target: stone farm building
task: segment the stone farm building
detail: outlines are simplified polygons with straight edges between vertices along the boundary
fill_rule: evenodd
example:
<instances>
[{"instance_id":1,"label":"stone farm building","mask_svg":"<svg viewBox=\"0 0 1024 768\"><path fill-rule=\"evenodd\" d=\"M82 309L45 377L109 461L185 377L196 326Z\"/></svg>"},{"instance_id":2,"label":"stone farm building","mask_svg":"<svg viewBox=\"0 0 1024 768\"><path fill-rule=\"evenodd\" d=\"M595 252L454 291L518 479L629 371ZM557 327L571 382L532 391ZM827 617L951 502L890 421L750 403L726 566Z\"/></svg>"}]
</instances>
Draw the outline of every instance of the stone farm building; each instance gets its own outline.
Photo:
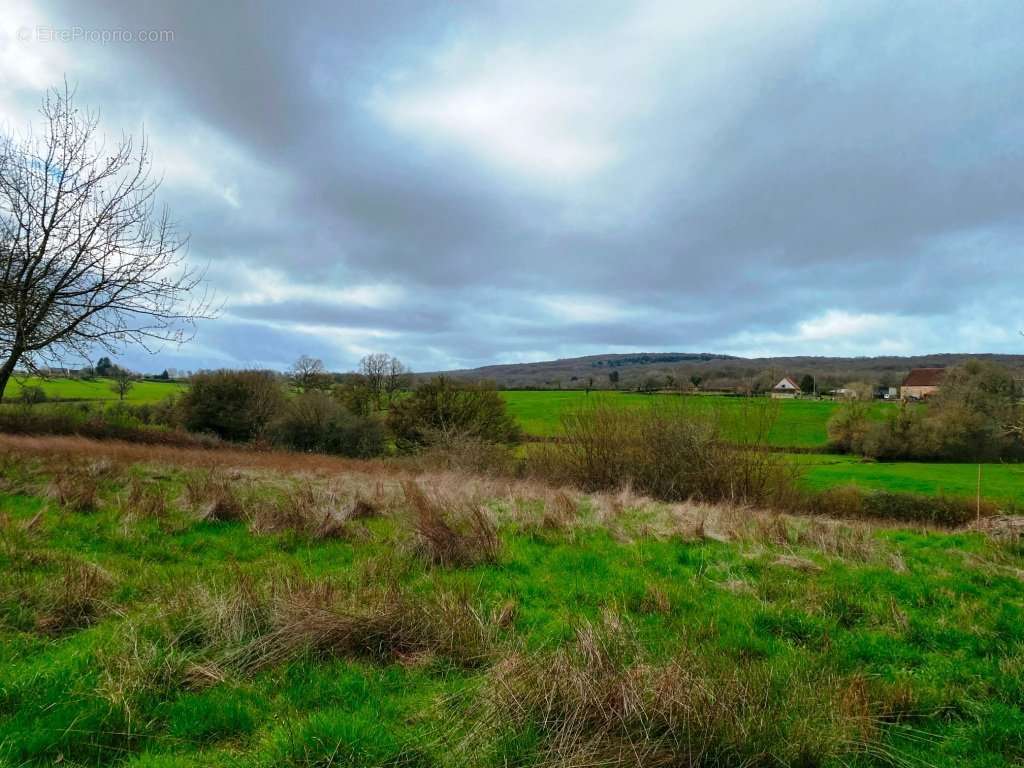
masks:
<instances>
[{"instance_id":1,"label":"stone farm building","mask_svg":"<svg viewBox=\"0 0 1024 768\"><path fill-rule=\"evenodd\" d=\"M911 370L904 379L900 388L900 397L904 400L917 400L929 397L937 392L946 372L945 368L936 368L916 368Z\"/></svg>"}]
</instances>

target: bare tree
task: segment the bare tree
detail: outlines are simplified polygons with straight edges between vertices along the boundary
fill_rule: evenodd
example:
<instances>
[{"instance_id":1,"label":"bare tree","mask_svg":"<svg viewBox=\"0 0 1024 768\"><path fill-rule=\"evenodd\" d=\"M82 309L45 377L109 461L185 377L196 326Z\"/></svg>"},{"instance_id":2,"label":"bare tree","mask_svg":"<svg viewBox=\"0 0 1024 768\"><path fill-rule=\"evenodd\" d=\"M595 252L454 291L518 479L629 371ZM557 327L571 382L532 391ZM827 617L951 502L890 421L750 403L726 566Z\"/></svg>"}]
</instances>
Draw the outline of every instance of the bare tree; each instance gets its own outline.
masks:
<instances>
[{"instance_id":1,"label":"bare tree","mask_svg":"<svg viewBox=\"0 0 1024 768\"><path fill-rule=\"evenodd\" d=\"M391 357L385 353L374 353L365 356L360 360L359 371L362 375L375 407L379 408Z\"/></svg>"},{"instance_id":2,"label":"bare tree","mask_svg":"<svg viewBox=\"0 0 1024 768\"><path fill-rule=\"evenodd\" d=\"M119 399L123 401L129 391L134 385L135 375L129 370L119 367L115 367L111 372L111 377L113 381L110 389L119 395Z\"/></svg>"},{"instance_id":3,"label":"bare tree","mask_svg":"<svg viewBox=\"0 0 1024 768\"><path fill-rule=\"evenodd\" d=\"M400 360L386 353L374 353L365 356L360 360L359 371L375 407L380 408L384 401L390 404L395 394L408 384L411 372Z\"/></svg>"},{"instance_id":4,"label":"bare tree","mask_svg":"<svg viewBox=\"0 0 1024 768\"><path fill-rule=\"evenodd\" d=\"M316 389L323 388L326 378L326 370L322 360L305 355L301 355L292 366L292 380L297 387L304 392Z\"/></svg>"},{"instance_id":5,"label":"bare tree","mask_svg":"<svg viewBox=\"0 0 1024 768\"><path fill-rule=\"evenodd\" d=\"M196 319L214 315L208 295L196 292L203 282L203 273L187 265L185 252L186 237L178 233L165 208L157 209L156 196L160 182L151 178L151 156L144 136L138 143L125 136L113 146L107 146L98 134L98 114L76 108L72 89L49 91L41 106L42 128L40 135L0 136L0 394L17 366L30 371L73 357L84 357L97 346L113 353L132 343L154 352L164 342L181 342L192 336Z\"/></svg>"},{"instance_id":6,"label":"bare tree","mask_svg":"<svg viewBox=\"0 0 1024 768\"><path fill-rule=\"evenodd\" d=\"M384 390L387 402L390 405L397 393L403 389L408 387L411 380L411 370L396 357L391 357L388 362L384 382Z\"/></svg>"}]
</instances>

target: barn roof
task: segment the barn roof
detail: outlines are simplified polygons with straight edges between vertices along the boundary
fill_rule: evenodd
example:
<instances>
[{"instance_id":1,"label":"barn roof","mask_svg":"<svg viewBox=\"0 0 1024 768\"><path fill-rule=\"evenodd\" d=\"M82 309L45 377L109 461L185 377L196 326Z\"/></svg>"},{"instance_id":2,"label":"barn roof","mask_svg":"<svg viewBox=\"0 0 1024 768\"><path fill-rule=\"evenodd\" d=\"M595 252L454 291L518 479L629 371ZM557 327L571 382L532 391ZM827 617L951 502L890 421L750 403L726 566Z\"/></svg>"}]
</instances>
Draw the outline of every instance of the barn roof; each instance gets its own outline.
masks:
<instances>
[{"instance_id":1,"label":"barn roof","mask_svg":"<svg viewBox=\"0 0 1024 768\"><path fill-rule=\"evenodd\" d=\"M793 378L789 376L784 376L772 389L786 389L785 385L787 382L791 388L799 389L799 385Z\"/></svg>"},{"instance_id":2,"label":"barn roof","mask_svg":"<svg viewBox=\"0 0 1024 768\"><path fill-rule=\"evenodd\" d=\"M946 372L946 369L937 367L931 367L929 368L916 368L911 370L903 380L902 386L939 386Z\"/></svg>"}]
</instances>

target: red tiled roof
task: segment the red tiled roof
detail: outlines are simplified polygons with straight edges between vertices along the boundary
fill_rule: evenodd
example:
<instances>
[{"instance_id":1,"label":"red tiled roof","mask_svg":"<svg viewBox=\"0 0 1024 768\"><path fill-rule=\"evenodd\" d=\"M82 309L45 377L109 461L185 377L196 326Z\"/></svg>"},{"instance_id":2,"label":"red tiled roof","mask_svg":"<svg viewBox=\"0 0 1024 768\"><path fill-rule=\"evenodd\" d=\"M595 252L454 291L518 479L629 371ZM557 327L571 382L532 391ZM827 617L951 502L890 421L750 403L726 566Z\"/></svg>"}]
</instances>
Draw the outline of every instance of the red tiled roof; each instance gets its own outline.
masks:
<instances>
[{"instance_id":1,"label":"red tiled roof","mask_svg":"<svg viewBox=\"0 0 1024 768\"><path fill-rule=\"evenodd\" d=\"M902 386L939 386L946 372L945 368L916 368L911 370L903 380Z\"/></svg>"},{"instance_id":2,"label":"red tiled roof","mask_svg":"<svg viewBox=\"0 0 1024 768\"><path fill-rule=\"evenodd\" d=\"M782 386L784 382L788 382L795 389L799 389L799 385L792 377L786 376L775 385L774 390L784 389Z\"/></svg>"}]
</instances>

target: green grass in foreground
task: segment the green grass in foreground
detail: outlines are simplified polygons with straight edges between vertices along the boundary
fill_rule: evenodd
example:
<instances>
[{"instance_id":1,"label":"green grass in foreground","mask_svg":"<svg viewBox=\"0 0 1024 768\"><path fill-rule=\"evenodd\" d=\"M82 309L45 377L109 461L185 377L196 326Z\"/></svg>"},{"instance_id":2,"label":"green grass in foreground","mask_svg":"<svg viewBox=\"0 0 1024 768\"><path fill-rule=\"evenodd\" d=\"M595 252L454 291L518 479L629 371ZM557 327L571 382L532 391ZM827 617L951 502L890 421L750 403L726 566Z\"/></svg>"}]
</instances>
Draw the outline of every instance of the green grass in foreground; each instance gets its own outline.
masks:
<instances>
[{"instance_id":1,"label":"green grass in foreground","mask_svg":"<svg viewBox=\"0 0 1024 768\"><path fill-rule=\"evenodd\" d=\"M743 420L756 409L767 407L774 409L772 414L773 422L767 436L768 445L804 448L822 447L828 443L827 422L840 403L823 400L781 400L766 404L763 398L753 399L708 395L685 397L687 404L693 407L718 410L727 422L731 420L735 423L733 430L737 439L749 437L754 429L751 418L745 425ZM601 398L626 408L649 406L653 399L681 397L676 395L648 395L625 392L597 392L544 390L540 391L502 391L510 412L528 435L544 437L557 435L560 431L562 415L584 406L593 399ZM871 405L871 416L881 421L895 405L887 402L876 402Z\"/></svg>"},{"instance_id":2,"label":"green grass in foreground","mask_svg":"<svg viewBox=\"0 0 1024 768\"><path fill-rule=\"evenodd\" d=\"M867 488L932 495L939 494L974 497L977 489L978 464L864 461L854 456L812 455L792 455L792 459L805 469L804 480L808 487L818 490L848 484L855 484ZM983 497L997 501L1009 501L1024 507L1024 464L989 464L982 465L981 493Z\"/></svg>"},{"instance_id":3,"label":"green grass in foreground","mask_svg":"<svg viewBox=\"0 0 1024 768\"><path fill-rule=\"evenodd\" d=\"M54 400L112 401L120 399L118 395L112 388L113 380L104 378L89 380L68 379L64 378L44 379L30 377L26 379L10 379L3 397L12 399L18 396L23 383L34 386L41 386L49 399ZM126 402L137 403L158 402L170 396L184 391L187 385L177 382L139 381L135 383L126 395Z\"/></svg>"},{"instance_id":4,"label":"green grass in foreground","mask_svg":"<svg viewBox=\"0 0 1024 768\"><path fill-rule=\"evenodd\" d=\"M0 756L0 765L251 766L530 766L547 764L571 697L584 696L580 737L635 727L625 752L587 754L607 765L631 765L668 721L600 718L620 705L616 693L675 658L677 665L640 702L643 712L674 712L675 722L702 722L679 748L698 765L975 766L1020 765L1024 750L1024 547L971 534L833 526L814 520L734 522L724 542L694 532L669 535L667 507L627 508L599 518L600 501L537 497L512 489L487 505L499 525L502 548L496 563L456 568L430 566L418 556L395 480L357 472L332 478L350 493L382 486L394 499L385 516L353 524L342 538L319 541L292 531L255 534L245 522L204 522L179 498L190 472L165 465L131 469L171 503L164 512L133 506L120 471L103 473L98 512L66 510L39 495L41 465L5 457L2 467L9 490L0 501ZM462 640L433 651L327 652L317 628L325 615L316 596L289 602L287 587L313 579L332 582L337 600L357 599L356 614L386 588L494 627L485 657L467 661ZM296 481L281 475L243 475L232 482L254 498L270 498ZM266 611L293 617L285 635L259 635ZM292 649L258 666L229 662L269 648ZM97 574L93 600L74 595L82 572ZM516 709L537 698L536 685L551 686L548 710ZM541 673L559 648L572 664ZM254 600L276 574L277 599ZM574 674L610 687L577 690ZM290 641L305 632L323 644L304 648ZM748 716L757 727L735 729L732 718ZM639 764L665 764L655 753Z\"/></svg>"}]
</instances>

